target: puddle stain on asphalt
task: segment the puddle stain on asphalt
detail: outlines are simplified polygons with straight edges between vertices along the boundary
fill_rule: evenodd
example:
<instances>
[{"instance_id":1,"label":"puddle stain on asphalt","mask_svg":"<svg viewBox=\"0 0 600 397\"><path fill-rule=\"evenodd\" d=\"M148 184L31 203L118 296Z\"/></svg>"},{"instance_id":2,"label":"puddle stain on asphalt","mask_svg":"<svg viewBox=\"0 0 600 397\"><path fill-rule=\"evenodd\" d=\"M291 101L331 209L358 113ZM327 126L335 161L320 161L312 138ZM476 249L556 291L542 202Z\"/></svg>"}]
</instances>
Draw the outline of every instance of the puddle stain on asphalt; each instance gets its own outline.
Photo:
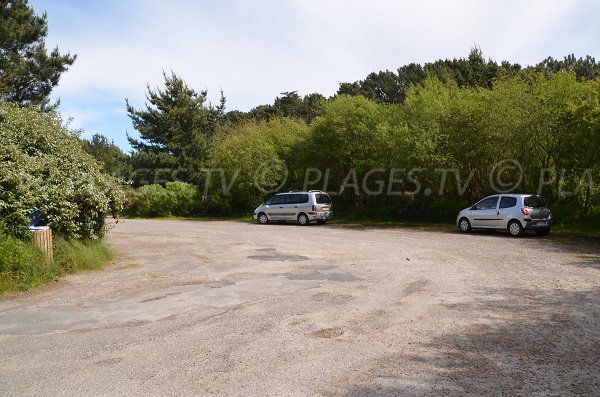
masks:
<instances>
[{"instance_id":1,"label":"puddle stain on asphalt","mask_svg":"<svg viewBox=\"0 0 600 397\"><path fill-rule=\"evenodd\" d=\"M305 261L309 259L308 257L300 255L280 255L274 254L276 255L251 255L246 258L261 261L291 261L295 262L300 261Z\"/></svg>"},{"instance_id":2,"label":"puddle stain on asphalt","mask_svg":"<svg viewBox=\"0 0 600 397\"><path fill-rule=\"evenodd\" d=\"M340 282L348 282L360 280L353 275L349 273L344 273L340 272L336 273L328 273L312 272L310 273L286 273L285 276L290 280L324 280Z\"/></svg>"},{"instance_id":3,"label":"puddle stain on asphalt","mask_svg":"<svg viewBox=\"0 0 600 397\"><path fill-rule=\"evenodd\" d=\"M214 281L213 281L206 283L207 286L211 288L220 288L232 285L236 284L235 283L235 282L228 280L216 280Z\"/></svg>"},{"instance_id":4,"label":"puddle stain on asphalt","mask_svg":"<svg viewBox=\"0 0 600 397\"><path fill-rule=\"evenodd\" d=\"M68 305L48 305L7 311L0 314L0 334L26 335L27 334L40 334L58 331L67 330L75 326L90 324L97 322L96 318L80 308Z\"/></svg>"}]
</instances>

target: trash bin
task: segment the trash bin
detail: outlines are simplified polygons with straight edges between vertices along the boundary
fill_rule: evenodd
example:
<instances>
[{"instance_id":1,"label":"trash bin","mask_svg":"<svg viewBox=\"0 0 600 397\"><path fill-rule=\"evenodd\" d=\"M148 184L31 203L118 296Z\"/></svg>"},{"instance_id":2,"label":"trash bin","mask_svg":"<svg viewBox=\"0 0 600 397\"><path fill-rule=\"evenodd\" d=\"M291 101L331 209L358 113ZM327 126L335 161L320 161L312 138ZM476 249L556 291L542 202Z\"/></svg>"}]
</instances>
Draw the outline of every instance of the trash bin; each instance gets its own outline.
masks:
<instances>
[{"instance_id":1,"label":"trash bin","mask_svg":"<svg viewBox=\"0 0 600 397\"><path fill-rule=\"evenodd\" d=\"M32 240L33 244L40 248L46 257L48 261L52 261L53 259L52 234L52 230L47 226L30 226L29 229L32 235Z\"/></svg>"}]
</instances>

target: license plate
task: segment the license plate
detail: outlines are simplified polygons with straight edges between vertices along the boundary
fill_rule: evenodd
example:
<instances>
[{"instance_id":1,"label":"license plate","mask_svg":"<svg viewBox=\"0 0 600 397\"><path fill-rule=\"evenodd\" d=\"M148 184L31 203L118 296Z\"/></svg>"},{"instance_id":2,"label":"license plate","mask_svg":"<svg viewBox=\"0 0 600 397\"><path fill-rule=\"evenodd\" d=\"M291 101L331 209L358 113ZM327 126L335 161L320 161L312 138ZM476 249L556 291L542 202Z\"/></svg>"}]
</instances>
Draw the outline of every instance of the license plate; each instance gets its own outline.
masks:
<instances>
[{"instance_id":1,"label":"license plate","mask_svg":"<svg viewBox=\"0 0 600 397\"><path fill-rule=\"evenodd\" d=\"M537 221L536 224L539 225L545 225L543 226L547 225L547 222L545 221Z\"/></svg>"}]
</instances>

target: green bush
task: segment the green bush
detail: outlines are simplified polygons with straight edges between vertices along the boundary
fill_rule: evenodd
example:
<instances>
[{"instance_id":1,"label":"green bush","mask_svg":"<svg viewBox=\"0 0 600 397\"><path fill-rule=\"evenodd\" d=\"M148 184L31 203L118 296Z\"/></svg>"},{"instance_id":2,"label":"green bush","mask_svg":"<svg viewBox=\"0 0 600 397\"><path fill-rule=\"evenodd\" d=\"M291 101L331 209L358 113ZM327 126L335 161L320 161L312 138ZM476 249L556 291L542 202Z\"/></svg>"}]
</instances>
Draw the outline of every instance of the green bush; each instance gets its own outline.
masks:
<instances>
[{"instance_id":1,"label":"green bush","mask_svg":"<svg viewBox=\"0 0 600 397\"><path fill-rule=\"evenodd\" d=\"M192 184L181 182L167 182L166 187L156 184L146 185L134 190L134 189L129 190L127 197L127 212L131 215L145 217L188 216L192 215L198 207L198 192L196 187Z\"/></svg>"},{"instance_id":2,"label":"green bush","mask_svg":"<svg viewBox=\"0 0 600 397\"><path fill-rule=\"evenodd\" d=\"M173 212L174 215L183 216L187 216L192 215L194 211L198 208L198 201L199 197L197 188L191 184L177 181L175 182L166 182L166 190L173 193L175 196L175 206Z\"/></svg>"},{"instance_id":3,"label":"green bush","mask_svg":"<svg viewBox=\"0 0 600 397\"><path fill-rule=\"evenodd\" d=\"M55 233L70 238L101 238L105 232L105 218L107 214L119 211L122 206L122 191L118 180L102 172L100 165L89 155L84 152L76 134L66 129L57 113L44 113L32 108L23 108L13 104L0 102L0 184L0 218L5 222L5 229L14 235L23 237L26 232L26 214L37 207L43 215L42 222L52 227Z\"/></svg>"}]
</instances>

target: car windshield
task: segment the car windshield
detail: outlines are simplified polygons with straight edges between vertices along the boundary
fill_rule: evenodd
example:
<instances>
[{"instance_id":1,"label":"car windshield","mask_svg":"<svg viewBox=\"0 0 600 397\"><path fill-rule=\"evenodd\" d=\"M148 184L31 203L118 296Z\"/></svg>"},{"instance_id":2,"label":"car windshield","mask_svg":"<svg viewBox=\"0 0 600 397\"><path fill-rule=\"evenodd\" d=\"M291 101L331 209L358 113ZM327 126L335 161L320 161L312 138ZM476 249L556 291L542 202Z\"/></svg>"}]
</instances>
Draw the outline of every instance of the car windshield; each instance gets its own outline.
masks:
<instances>
[{"instance_id":1,"label":"car windshield","mask_svg":"<svg viewBox=\"0 0 600 397\"><path fill-rule=\"evenodd\" d=\"M328 194L319 193L321 194L315 194L317 204L331 204L331 200Z\"/></svg>"},{"instance_id":2,"label":"car windshield","mask_svg":"<svg viewBox=\"0 0 600 397\"><path fill-rule=\"evenodd\" d=\"M524 205L527 207L535 207L533 208L540 207L545 207L546 205L544 199L540 196L529 196L524 198Z\"/></svg>"}]
</instances>

